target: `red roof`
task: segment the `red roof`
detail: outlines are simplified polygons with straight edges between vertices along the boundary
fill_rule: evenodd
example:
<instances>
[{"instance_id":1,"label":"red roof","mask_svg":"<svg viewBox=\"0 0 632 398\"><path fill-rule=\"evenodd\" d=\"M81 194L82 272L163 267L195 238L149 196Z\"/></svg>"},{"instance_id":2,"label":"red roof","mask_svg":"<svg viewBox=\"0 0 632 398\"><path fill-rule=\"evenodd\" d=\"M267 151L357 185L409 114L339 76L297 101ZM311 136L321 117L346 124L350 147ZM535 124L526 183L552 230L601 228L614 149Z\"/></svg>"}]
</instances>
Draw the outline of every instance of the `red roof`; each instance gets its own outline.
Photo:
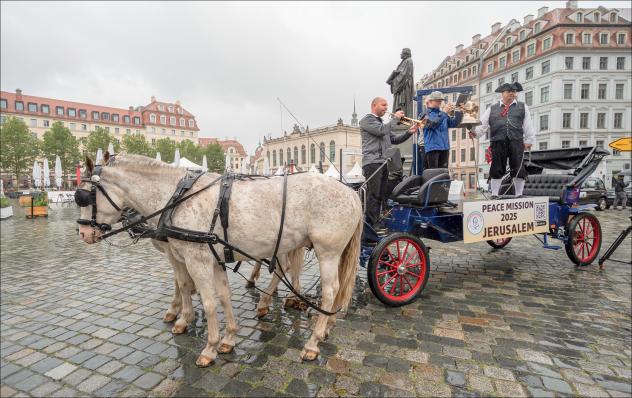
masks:
<instances>
[{"instance_id":1,"label":"red roof","mask_svg":"<svg viewBox=\"0 0 632 398\"><path fill-rule=\"evenodd\" d=\"M219 144L222 148L225 154L230 146L234 147L238 154L245 157L248 156L242 144L235 140L220 140L216 138L204 137L199 137L199 146L206 146L212 144Z\"/></svg>"},{"instance_id":2,"label":"red roof","mask_svg":"<svg viewBox=\"0 0 632 398\"><path fill-rule=\"evenodd\" d=\"M18 94L4 91L0 91L0 99L7 99L7 108L2 112L10 113L14 113L44 117L48 116L56 119L95 122L114 125L131 126L140 126L142 123L142 116L140 112L133 110L95 105L77 102L20 94L20 98L18 98ZM28 103L33 103L37 104L37 112L28 112ZM25 109L22 111L15 109L15 101L22 101ZM101 113L106 113L110 114L109 121L101 120ZM57 107L64 107L64 116L58 115L56 111ZM41 105L49 105L49 113L42 113ZM76 117L68 116L68 108L75 109ZM112 122L112 114L119 114L119 122ZM126 115L130 115L130 123L124 123L122 117ZM79 117L79 110L86 110L86 118ZM92 112L99 112L99 119L97 120L92 118ZM138 117L141 124L133 124L134 117Z\"/></svg>"},{"instance_id":3,"label":"red roof","mask_svg":"<svg viewBox=\"0 0 632 398\"><path fill-rule=\"evenodd\" d=\"M185 109L178 103L169 103L156 101L153 96L151 103L143 107L142 106L143 123L147 125L164 127L169 128L185 128L189 130L199 131L195 118L192 114ZM166 123L164 124L160 123L160 116L162 115L166 116ZM176 117L176 125L170 124L170 117ZM151 122L150 117L151 113L156 115L156 122ZM179 122L181 118L185 118L185 126L180 126ZM193 127L189 127L189 120L193 120ZM159 105L163 105L163 110L159 110ZM173 107L173 112L169 112L169 107Z\"/></svg>"}]
</instances>

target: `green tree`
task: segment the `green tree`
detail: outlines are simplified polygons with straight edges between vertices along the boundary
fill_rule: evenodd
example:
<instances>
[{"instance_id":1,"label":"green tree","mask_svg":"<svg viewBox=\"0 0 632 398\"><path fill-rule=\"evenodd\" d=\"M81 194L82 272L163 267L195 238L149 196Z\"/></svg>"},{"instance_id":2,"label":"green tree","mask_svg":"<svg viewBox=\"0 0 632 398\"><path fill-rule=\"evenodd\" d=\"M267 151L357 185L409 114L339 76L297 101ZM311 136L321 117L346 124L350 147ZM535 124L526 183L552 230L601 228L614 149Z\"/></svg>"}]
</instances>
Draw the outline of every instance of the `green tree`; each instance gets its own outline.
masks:
<instances>
[{"instance_id":1,"label":"green tree","mask_svg":"<svg viewBox=\"0 0 632 398\"><path fill-rule=\"evenodd\" d=\"M76 164L81 158L81 153L79 149L79 141L73 136L68 128L64 127L62 122L56 120L53 124L50 130L46 131L43 136L42 149L43 154L49 159L55 159L56 154L60 157L63 173L67 174L73 171Z\"/></svg>"},{"instance_id":2,"label":"green tree","mask_svg":"<svg viewBox=\"0 0 632 398\"><path fill-rule=\"evenodd\" d=\"M201 147L201 156L206 155L207 159L207 164L209 171L213 172L222 173L225 169L225 158L224 153L222 147L218 144L211 144L205 147Z\"/></svg>"},{"instance_id":3,"label":"green tree","mask_svg":"<svg viewBox=\"0 0 632 398\"><path fill-rule=\"evenodd\" d=\"M0 169L10 171L16 176L17 185L19 185L19 176L28 172L32 166L33 162L39 156L39 141L32 135L27 126L22 120L14 117L8 117L6 121L0 127Z\"/></svg>"},{"instance_id":4,"label":"green tree","mask_svg":"<svg viewBox=\"0 0 632 398\"><path fill-rule=\"evenodd\" d=\"M122 144L126 152L132 154L138 154L150 157L155 157L155 149L149 144L144 135L138 134L133 135L125 135Z\"/></svg>"},{"instance_id":5,"label":"green tree","mask_svg":"<svg viewBox=\"0 0 632 398\"><path fill-rule=\"evenodd\" d=\"M90 132L87 138L86 149L88 156L95 156L98 149L101 148L103 152L107 151L108 145L112 142L116 154L120 151L120 143L117 139L104 129L98 126L94 131Z\"/></svg>"},{"instance_id":6,"label":"green tree","mask_svg":"<svg viewBox=\"0 0 632 398\"><path fill-rule=\"evenodd\" d=\"M176 146L169 138L163 138L158 140L157 139L154 149L161 154L161 160L164 162L170 163L174 161L175 152Z\"/></svg>"},{"instance_id":7,"label":"green tree","mask_svg":"<svg viewBox=\"0 0 632 398\"><path fill-rule=\"evenodd\" d=\"M194 163L201 164L202 160L203 152L203 148L197 145L191 141L187 139L188 140L184 140L177 144L177 146L179 149L181 157L185 157Z\"/></svg>"}]
</instances>

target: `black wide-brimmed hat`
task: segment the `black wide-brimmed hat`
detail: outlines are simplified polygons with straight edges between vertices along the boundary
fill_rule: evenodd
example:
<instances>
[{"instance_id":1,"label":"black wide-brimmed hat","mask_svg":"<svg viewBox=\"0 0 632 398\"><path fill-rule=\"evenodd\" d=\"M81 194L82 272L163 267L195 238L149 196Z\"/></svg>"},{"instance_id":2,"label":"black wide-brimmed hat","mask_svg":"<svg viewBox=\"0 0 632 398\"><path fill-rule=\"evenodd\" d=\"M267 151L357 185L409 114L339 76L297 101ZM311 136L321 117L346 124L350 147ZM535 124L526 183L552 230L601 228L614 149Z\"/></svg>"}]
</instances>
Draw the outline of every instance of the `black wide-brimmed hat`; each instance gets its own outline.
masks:
<instances>
[{"instance_id":1,"label":"black wide-brimmed hat","mask_svg":"<svg viewBox=\"0 0 632 398\"><path fill-rule=\"evenodd\" d=\"M517 82L512 82L514 83L505 83L499 86L494 92L501 93L504 91L516 91L518 92L523 91L521 84Z\"/></svg>"}]
</instances>

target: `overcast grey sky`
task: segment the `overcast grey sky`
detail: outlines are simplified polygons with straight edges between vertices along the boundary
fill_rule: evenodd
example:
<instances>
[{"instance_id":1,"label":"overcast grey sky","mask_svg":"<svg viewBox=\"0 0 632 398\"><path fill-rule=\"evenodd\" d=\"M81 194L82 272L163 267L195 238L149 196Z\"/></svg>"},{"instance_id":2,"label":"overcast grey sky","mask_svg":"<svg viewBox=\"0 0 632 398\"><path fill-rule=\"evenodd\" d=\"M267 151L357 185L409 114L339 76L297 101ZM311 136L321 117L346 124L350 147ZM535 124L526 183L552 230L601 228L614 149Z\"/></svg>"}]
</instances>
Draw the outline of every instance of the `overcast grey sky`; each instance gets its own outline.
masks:
<instances>
[{"instance_id":1,"label":"overcast grey sky","mask_svg":"<svg viewBox=\"0 0 632 398\"><path fill-rule=\"evenodd\" d=\"M290 131L294 121L285 111L281 112L276 98L280 97L302 123L314 127L332 124L340 117L349 123L355 95L359 117L367 113L369 100L378 95L392 98L385 81L398 62L402 47L411 47L415 70L415 80L430 71L460 43L469 45L474 34L488 35L494 22L505 23L514 17L521 21L526 14L535 14L542 5L554 8L564 7L564 1L504 2L219 2L2 2L1 6L1 89L12 92L19 87L27 94L124 108L148 104L152 95L162 101L172 102L179 99L184 107L196 116L203 136L238 138L251 154L264 135L280 136L282 129ZM579 7L629 7L629 2L579 1Z\"/></svg>"}]
</instances>

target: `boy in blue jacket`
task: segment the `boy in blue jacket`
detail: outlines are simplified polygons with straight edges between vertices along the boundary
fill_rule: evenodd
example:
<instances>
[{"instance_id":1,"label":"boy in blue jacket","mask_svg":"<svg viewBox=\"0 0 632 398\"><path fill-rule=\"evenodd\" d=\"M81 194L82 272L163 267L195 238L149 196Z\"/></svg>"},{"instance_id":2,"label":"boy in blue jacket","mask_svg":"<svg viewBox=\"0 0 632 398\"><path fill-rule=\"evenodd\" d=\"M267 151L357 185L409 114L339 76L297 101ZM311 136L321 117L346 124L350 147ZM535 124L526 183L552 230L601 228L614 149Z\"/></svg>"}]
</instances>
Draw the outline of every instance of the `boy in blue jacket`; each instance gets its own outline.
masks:
<instances>
[{"instance_id":1,"label":"boy in blue jacket","mask_svg":"<svg viewBox=\"0 0 632 398\"><path fill-rule=\"evenodd\" d=\"M440 110L443 94L438 91L433 91L427 98L427 102L428 106L426 112L427 122L423 131L426 157L427 168L448 168L449 151L450 147L449 138L449 128L456 128L461 122L464 113L455 110L453 118L448 115L454 108L450 103L446 108L446 113Z\"/></svg>"}]
</instances>

